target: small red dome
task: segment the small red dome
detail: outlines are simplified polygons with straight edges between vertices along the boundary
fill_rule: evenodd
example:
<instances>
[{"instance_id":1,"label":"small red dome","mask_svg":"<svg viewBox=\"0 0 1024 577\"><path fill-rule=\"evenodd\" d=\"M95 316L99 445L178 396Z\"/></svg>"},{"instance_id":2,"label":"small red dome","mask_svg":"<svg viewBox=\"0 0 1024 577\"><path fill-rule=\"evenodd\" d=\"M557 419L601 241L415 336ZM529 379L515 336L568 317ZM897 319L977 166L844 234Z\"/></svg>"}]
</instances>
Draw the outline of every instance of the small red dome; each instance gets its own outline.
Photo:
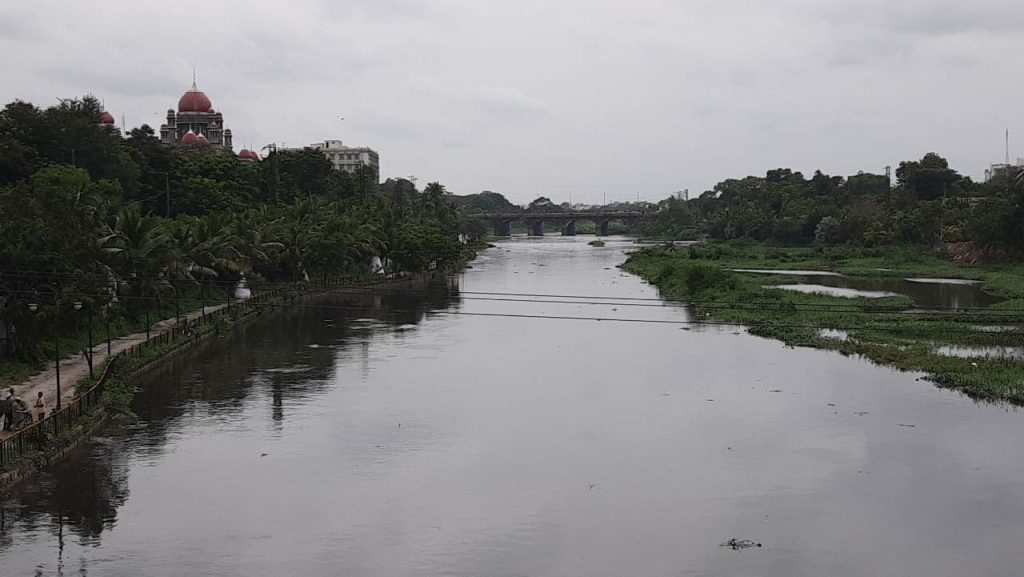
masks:
<instances>
[{"instance_id":1,"label":"small red dome","mask_svg":"<svg viewBox=\"0 0 1024 577\"><path fill-rule=\"evenodd\" d=\"M190 130L182 137L181 142L184 144L196 144L200 142L199 137L193 132Z\"/></svg>"},{"instance_id":2,"label":"small red dome","mask_svg":"<svg viewBox=\"0 0 1024 577\"><path fill-rule=\"evenodd\" d=\"M178 112L212 112L212 104L209 98L201 91L200 91L194 86L189 90L179 99L178 106Z\"/></svg>"},{"instance_id":3,"label":"small red dome","mask_svg":"<svg viewBox=\"0 0 1024 577\"><path fill-rule=\"evenodd\" d=\"M115 120L113 115L106 111L102 111L100 115L100 124L105 125L115 125Z\"/></svg>"},{"instance_id":4,"label":"small red dome","mask_svg":"<svg viewBox=\"0 0 1024 577\"><path fill-rule=\"evenodd\" d=\"M248 149L244 149L238 153L238 158L242 160L250 160L254 161L259 160L259 158L256 152Z\"/></svg>"},{"instance_id":5,"label":"small red dome","mask_svg":"<svg viewBox=\"0 0 1024 577\"><path fill-rule=\"evenodd\" d=\"M203 144L209 144L209 140L208 139L204 134L200 133L197 135L197 139L198 143Z\"/></svg>"}]
</instances>

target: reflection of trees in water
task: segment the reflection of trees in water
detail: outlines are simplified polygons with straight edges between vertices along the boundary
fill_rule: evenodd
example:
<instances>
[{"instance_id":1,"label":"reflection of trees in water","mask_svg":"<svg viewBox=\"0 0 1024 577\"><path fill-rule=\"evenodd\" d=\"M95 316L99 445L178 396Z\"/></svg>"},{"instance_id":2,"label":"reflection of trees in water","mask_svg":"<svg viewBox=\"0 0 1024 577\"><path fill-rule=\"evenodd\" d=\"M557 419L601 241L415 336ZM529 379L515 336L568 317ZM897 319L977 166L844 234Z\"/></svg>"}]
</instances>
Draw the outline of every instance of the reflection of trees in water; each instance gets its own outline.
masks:
<instances>
[{"instance_id":1,"label":"reflection of trees in water","mask_svg":"<svg viewBox=\"0 0 1024 577\"><path fill-rule=\"evenodd\" d=\"M270 391L272 420L283 422L287 400L308 397L323 391L333 379L335 358L357 344L359 353L367 362L370 354L369 338L377 328L351 321L371 318L392 326L420 323L428 311L447 308L459 297L446 282L418 288L425 291L405 294L390 292L372 295L324 294L301 306L268 312L264 318L238 328L229 339L212 341L168 361L144 375L138 385L145 390L137 396L133 409L140 418L141 427L132 432L132 445L152 456L164 448L168 430L198 400L218 411L239 411L254 386L264 386ZM112 450L121 443L95 443L29 482L19 485L9 501L0 505L0 550L10 545L12 531L35 531L47 526L56 537L62 525L85 541L98 540L101 532L115 522L116 510L128 497L126 456L131 449Z\"/></svg>"},{"instance_id":2,"label":"reflection of trees in water","mask_svg":"<svg viewBox=\"0 0 1024 577\"><path fill-rule=\"evenodd\" d=\"M143 388L132 408L140 418L140 425L130 431L119 431L116 436L131 435L131 446L153 457L165 448L167 432L196 400L206 403L214 411L239 411L254 386L269 388L272 420L277 423L284 421L286 401L321 393L333 379L336 356L357 349L365 364L370 361L370 336L380 328L352 321L356 319L372 319L392 327L420 323L429 311L449 308L458 301L457 287L443 280L413 286L415 292L401 293L390 289L379 294L324 294L302 302L301 306L270 311L263 318L239 327L229 338L212 341L169 360L143 375L138 385ZM117 510L128 498L128 460L131 449L119 440L102 439L93 442L34 478L15 487L10 499L0 503L0 553L12 546L14 534L48 531L58 540L58 550L66 534L75 535L84 544L98 544L103 531L115 523Z\"/></svg>"},{"instance_id":3,"label":"reflection of trees in water","mask_svg":"<svg viewBox=\"0 0 1024 577\"><path fill-rule=\"evenodd\" d=\"M57 539L57 555L62 554L65 539L74 536L81 545L99 545L101 533L115 524L117 509L126 502L129 494L127 457L117 440L100 439L87 445L32 479L14 487L10 499L0 504L0 553L12 545L13 534L47 532ZM44 563L51 560L39 559Z\"/></svg>"},{"instance_id":4,"label":"reflection of trees in water","mask_svg":"<svg viewBox=\"0 0 1024 577\"><path fill-rule=\"evenodd\" d=\"M286 402L291 399L308 397L320 392L333 381L336 357L358 344L364 361L369 355L368 339L380 328L369 324L351 322L357 319L371 319L390 326L419 324L430 311L449 308L459 298L455 280L439 279L419 282L409 293L388 288L372 294L327 293L295 302L296 306L270 310L263 318L239 327L229 338L209 343L175 358L146 373L139 385L145 391L137 396L133 408L146 425L147 451L163 447L167 428L197 401L202 401L216 411L239 411L254 386L270 390L273 421L283 422Z\"/></svg>"}]
</instances>

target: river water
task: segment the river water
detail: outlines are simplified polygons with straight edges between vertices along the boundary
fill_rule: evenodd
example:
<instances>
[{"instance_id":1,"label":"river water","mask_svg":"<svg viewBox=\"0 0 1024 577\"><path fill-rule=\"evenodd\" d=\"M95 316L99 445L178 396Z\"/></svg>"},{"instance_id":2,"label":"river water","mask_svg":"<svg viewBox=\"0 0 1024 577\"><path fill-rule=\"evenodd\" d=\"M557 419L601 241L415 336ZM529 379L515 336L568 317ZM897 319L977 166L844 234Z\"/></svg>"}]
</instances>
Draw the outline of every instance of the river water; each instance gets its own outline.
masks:
<instances>
[{"instance_id":1,"label":"river water","mask_svg":"<svg viewBox=\"0 0 1024 577\"><path fill-rule=\"evenodd\" d=\"M249 324L233 336L184 355L146 377L135 403L139 422L113 429L49 471L19 487L0 507L0 571L2 575L202 576L360 575L377 576L714 576L1016 575L1024 565L1024 419L1015 409L981 404L903 373L830 352L786 347L730 327L691 325L684 308L621 298L656 298L656 290L615 268L631 245L621 239L595 249L582 238L508 241L488 251L453 283L415 294L372 296L353 302L330 296ZM601 305L484 300L483 292L605 296L621 299ZM646 319L652 323L539 318L557 316ZM764 544L737 552L721 545L732 537Z\"/></svg>"}]
</instances>

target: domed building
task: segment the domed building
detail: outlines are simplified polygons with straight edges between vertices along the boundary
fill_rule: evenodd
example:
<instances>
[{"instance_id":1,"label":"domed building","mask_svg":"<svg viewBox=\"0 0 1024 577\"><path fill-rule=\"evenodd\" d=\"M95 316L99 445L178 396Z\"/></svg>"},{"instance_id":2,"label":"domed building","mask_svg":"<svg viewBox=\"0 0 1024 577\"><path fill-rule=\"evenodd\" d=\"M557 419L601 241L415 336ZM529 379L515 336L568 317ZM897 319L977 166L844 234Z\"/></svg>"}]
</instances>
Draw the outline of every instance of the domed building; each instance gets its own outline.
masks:
<instances>
[{"instance_id":1,"label":"domed building","mask_svg":"<svg viewBox=\"0 0 1024 577\"><path fill-rule=\"evenodd\" d=\"M192 87L182 95L178 102L177 111L169 109L167 113L167 122L160 127L160 141L167 144L205 144L214 149L230 151L232 147L232 134L230 129L225 129L222 114L214 109L212 103L207 95L198 89L194 79Z\"/></svg>"},{"instance_id":2,"label":"domed building","mask_svg":"<svg viewBox=\"0 0 1024 577\"><path fill-rule=\"evenodd\" d=\"M258 153L252 150L246 149L242 149L237 156L238 160L243 162L250 163L256 162L260 160Z\"/></svg>"}]
</instances>

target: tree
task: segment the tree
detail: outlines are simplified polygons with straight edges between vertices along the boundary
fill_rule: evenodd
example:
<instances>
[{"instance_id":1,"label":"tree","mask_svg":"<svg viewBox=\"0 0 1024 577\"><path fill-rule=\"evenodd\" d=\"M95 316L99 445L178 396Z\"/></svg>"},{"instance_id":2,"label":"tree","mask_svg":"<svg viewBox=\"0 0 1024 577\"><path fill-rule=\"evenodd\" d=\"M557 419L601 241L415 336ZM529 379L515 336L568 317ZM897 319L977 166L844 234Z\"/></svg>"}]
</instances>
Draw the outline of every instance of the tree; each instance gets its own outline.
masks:
<instances>
[{"instance_id":1,"label":"tree","mask_svg":"<svg viewBox=\"0 0 1024 577\"><path fill-rule=\"evenodd\" d=\"M820 220L815 229L815 242L824 245L835 244L839 242L841 233L841 228L839 220L831 216L826 216Z\"/></svg>"},{"instance_id":2,"label":"tree","mask_svg":"<svg viewBox=\"0 0 1024 577\"><path fill-rule=\"evenodd\" d=\"M528 204L527 211L530 212L539 212L543 213L558 212L561 210L559 206L552 202L550 198L541 196Z\"/></svg>"},{"instance_id":3,"label":"tree","mask_svg":"<svg viewBox=\"0 0 1024 577\"><path fill-rule=\"evenodd\" d=\"M963 179L956 171L949 168L948 161L935 153L928 153L920 161L904 161L900 163L896 171L897 182L907 194L908 203L920 200L931 200L942 197L948 193L961 191L956 185Z\"/></svg>"}]
</instances>

